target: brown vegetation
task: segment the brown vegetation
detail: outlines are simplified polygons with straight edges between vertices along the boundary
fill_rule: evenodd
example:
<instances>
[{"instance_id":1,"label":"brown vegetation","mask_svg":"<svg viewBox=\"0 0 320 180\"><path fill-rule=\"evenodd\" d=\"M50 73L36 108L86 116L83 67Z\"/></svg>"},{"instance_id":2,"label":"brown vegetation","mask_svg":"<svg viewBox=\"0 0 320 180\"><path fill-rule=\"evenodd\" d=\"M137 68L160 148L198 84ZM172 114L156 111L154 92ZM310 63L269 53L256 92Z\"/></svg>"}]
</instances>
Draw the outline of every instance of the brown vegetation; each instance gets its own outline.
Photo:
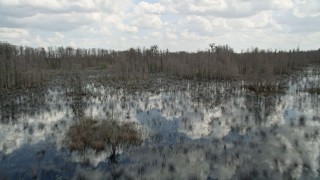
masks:
<instances>
[{"instance_id":1,"label":"brown vegetation","mask_svg":"<svg viewBox=\"0 0 320 180\"><path fill-rule=\"evenodd\" d=\"M125 51L117 51L101 49L75 49L71 47L65 47L34 48L17 46L6 43L0 43L0 90L14 88L39 86L44 83L44 72L60 70L64 70L68 71L76 69L93 69L103 71L109 74L113 78L125 80L130 79L142 79L152 74L161 74L177 76L181 78L194 79L243 80L260 83L262 81L273 82L275 76L292 73L290 72L294 70L310 64L310 63L320 63L320 50L306 51L301 51L298 49L288 51L268 50L260 50L256 48L239 53L235 53L228 45L220 46L210 45L211 49L205 51L191 52L174 52L159 50L157 45L147 48L131 48Z\"/></svg>"},{"instance_id":2,"label":"brown vegetation","mask_svg":"<svg viewBox=\"0 0 320 180\"><path fill-rule=\"evenodd\" d=\"M42 74L43 67L45 63L45 53L44 48L40 48L36 49L27 47L17 46L12 45L7 43L0 43L0 90L6 89L30 87L37 87L42 85L44 81L43 72Z\"/></svg>"},{"instance_id":3,"label":"brown vegetation","mask_svg":"<svg viewBox=\"0 0 320 180\"><path fill-rule=\"evenodd\" d=\"M250 84L243 85L242 88L252 91L258 94L273 93L279 93L281 94L286 92L286 87L284 87L280 85L275 85L271 83L248 83Z\"/></svg>"},{"instance_id":4,"label":"brown vegetation","mask_svg":"<svg viewBox=\"0 0 320 180\"><path fill-rule=\"evenodd\" d=\"M320 93L320 87L316 88L310 88L306 90L307 92L311 94L315 94L319 95Z\"/></svg>"},{"instance_id":5,"label":"brown vegetation","mask_svg":"<svg viewBox=\"0 0 320 180\"><path fill-rule=\"evenodd\" d=\"M135 124L127 122L121 123L117 122L113 120L103 120L99 122L97 120L89 119L82 119L71 127L70 128L67 134L66 141L67 146L69 147L71 151L83 151L87 148L93 149L99 152L107 149L111 149L111 157L115 157L116 153L121 149L129 146L136 145L140 145L142 142L141 136L136 129Z\"/></svg>"}]
</instances>

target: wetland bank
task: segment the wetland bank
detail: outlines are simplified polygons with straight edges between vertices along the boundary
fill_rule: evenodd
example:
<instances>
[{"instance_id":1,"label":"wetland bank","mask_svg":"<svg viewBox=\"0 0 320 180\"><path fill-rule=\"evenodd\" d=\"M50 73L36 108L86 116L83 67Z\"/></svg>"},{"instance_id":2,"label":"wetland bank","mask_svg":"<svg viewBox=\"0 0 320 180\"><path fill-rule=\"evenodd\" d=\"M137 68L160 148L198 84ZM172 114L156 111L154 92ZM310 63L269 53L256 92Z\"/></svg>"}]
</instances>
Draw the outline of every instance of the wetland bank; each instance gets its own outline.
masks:
<instances>
[{"instance_id":1,"label":"wetland bank","mask_svg":"<svg viewBox=\"0 0 320 180\"><path fill-rule=\"evenodd\" d=\"M194 53L161 51L155 46L143 49L130 49L126 51L117 51L97 49L47 48L30 48L1 43L1 58L0 155L0 179L241 179L319 179L320 117L319 111L320 65L320 51L301 51L297 49L289 51L269 51L254 49L241 53L235 53L229 46L214 46L208 50Z\"/></svg>"}]
</instances>

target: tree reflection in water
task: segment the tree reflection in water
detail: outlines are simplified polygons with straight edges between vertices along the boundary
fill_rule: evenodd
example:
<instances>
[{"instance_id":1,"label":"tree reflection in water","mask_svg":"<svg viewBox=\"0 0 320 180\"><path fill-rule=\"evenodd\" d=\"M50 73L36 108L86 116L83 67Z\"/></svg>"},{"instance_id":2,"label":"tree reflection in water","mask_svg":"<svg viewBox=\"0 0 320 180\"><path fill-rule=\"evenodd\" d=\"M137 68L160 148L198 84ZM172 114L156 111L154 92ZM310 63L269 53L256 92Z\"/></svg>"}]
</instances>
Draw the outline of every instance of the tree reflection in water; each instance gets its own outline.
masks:
<instances>
[{"instance_id":1,"label":"tree reflection in water","mask_svg":"<svg viewBox=\"0 0 320 180\"><path fill-rule=\"evenodd\" d=\"M43 142L53 143L57 153L63 150L65 145L73 151L63 155L69 157L67 161L75 162L75 167L86 158L90 160L89 166L77 168L76 172L71 176L94 177L108 179L116 178L123 179L133 178L150 179L271 179L317 179L319 167L319 129L320 125L319 104L319 96L309 93L306 89L315 86L319 80L318 76L311 74L307 78L298 75L287 82L287 89L285 94L261 94L242 88L238 83L202 82L182 81L163 88L158 91L147 91L141 90L134 92L107 86L89 84L78 86L75 79L74 87L80 87L81 91L66 90L53 87L44 94L43 106L39 106L42 111L34 113L33 108L28 109L24 112L18 110L21 106L12 111L16 120L11 122L1 122L0 131L1 138L0 149L4 158L0 163L0 169L9 171L8 163L19 162L18 158L12 160L18 152L22 155L26 144L33 145ZM43 156L45 160L51 151L45 147L41 147L39 152L45 152ZM1 106L1 118L6 117L7 111ZM111 160L118 165L111 168L106 163ZM33 107L26 102L24 107ZM58 171L68 173L62 168Z\"/></svg>"}]
</instances>

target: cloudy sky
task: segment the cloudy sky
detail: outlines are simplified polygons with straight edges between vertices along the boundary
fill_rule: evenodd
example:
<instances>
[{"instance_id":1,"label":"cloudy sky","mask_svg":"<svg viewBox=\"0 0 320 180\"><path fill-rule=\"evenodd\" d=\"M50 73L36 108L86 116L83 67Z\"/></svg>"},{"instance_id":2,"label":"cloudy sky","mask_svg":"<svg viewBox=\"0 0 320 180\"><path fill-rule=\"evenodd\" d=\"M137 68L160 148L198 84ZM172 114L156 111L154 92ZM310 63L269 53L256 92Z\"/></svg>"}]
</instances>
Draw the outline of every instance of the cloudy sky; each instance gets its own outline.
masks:
<instances>
[{"instance_id":1,"label":"cloudy sky","mask_svg":"<svg viewBox=\"0 0 320 180\"><path fill-rule=\"evenodd\" d=\"M300 46L300 49L320 49L320 0L183 0L146 0L142 1L136 0L0 0L0 41L5 41L15 44L33 46L69 46L90 48L94 47L112 49L127 49L131 47L148 47L156 44L162 49L194 51L207 49L209 43L213 42L217 44L228 44L237 51L253 47L280 49L286 50Z\"/></svg>"}]
</instances>

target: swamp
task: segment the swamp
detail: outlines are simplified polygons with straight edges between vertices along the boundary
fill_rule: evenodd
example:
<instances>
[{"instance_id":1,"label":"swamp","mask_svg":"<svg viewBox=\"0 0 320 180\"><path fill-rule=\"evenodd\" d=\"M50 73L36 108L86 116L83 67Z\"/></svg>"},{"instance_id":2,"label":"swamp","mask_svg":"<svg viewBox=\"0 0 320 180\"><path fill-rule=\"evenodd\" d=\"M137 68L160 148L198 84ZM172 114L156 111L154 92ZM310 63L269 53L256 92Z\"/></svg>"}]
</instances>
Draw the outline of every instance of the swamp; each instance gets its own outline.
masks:
<instances>
[{"instance_id":1,"label":"swamp","mask_svg":"<svg viewBox=\"0 0 320 180\"><path fill-rule=\"evenodd\" d=\"M70 47L46 48L32 48L0 43L0 179L209 179L320 179L320 50L308 51L293 50L289 51L267 51L256 48L237 54L228 46L213 46L208 50L193 53L162 51L156 45L149 48L119 51L96 49L74 49Z\"/></svg>"}]
</instances>

